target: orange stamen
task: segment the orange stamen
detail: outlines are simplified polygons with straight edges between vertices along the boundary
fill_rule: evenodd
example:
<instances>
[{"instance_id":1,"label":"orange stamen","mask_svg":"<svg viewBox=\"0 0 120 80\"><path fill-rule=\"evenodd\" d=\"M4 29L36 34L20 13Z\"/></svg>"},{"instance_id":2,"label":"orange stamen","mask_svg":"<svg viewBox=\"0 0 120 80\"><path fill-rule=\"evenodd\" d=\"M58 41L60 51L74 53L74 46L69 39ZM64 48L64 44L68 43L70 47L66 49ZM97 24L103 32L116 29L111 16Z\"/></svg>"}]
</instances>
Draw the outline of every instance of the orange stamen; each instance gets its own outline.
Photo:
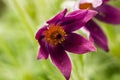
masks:
<instances>
[{"instance_id":1,"label":"orange stamen","mask_svg":"<svg viewBox=\"0 0 120 80\"><path fill-rule=\"evenodd\" d=\"M79 9L92 9L93 7L91 3L81 3L83 4L79 4Z\"/></svg>"},{"instance_id":2,"label":"orange stamen","mask_svg":"<svg viewBox=\"0 0 120 80\"><path fill-rule=\"evenodd\" d=\"M57 25L49 25L48 30L45 30L43 33L45 37L44 38L46 41L47 42L52 45L56 45L64 41L65 40L65 36L66 34L64 30L61 26Z\"/></svg>"}]
</instances>

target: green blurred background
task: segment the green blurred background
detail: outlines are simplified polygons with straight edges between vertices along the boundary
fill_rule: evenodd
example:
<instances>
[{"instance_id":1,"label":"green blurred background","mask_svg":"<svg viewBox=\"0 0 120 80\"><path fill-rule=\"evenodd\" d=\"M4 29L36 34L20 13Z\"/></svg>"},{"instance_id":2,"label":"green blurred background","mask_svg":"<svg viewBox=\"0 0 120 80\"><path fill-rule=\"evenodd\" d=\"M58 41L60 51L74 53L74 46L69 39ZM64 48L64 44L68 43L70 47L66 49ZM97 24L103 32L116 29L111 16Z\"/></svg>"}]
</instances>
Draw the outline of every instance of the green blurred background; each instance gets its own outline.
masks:
<instances>
[{"instance_id":1,"label":"green blurred background","mask_svg":"<svg viewBox=\"0 0 120 80\"><path fill-rule=\"evenodd\" d=\"M37 30L46 20L50 18L62 9L61 6L65 0L0 0L0 80L64 80L64 78L60 72L52 65L49 59L47 60L39 60L39 62L36 58L38 46L37 42L34 38L34 36ZM111 25L100 22L98 22L102 27L107 36L109 43L110 52L107 53L98 48L96 52L93 52L82 55L68 54L71 58L73 68L72 71L70 80L120 80L120 25ZM111 0L110 4L116 7L120 7L120 0Z\"/></svg>"}]
</instances>

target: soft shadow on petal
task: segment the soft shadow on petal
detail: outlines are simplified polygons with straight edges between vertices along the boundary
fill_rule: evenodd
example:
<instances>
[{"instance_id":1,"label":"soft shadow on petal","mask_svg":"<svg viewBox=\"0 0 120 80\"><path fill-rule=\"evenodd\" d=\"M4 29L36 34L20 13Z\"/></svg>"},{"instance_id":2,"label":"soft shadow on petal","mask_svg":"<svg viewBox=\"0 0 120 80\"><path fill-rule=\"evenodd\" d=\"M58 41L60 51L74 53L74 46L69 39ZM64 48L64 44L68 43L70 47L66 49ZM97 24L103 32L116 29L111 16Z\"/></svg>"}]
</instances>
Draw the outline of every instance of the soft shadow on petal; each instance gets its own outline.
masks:
<instances>
[{"instance_id":1,"label":"soft shadow on petal","mask_svg":"<svg viewBox=\"0 0 120 80\"><path fill-rule=\"evenodd\" d=\"M38 41L38 42L40 46L40 49L39 47L38 52L37 59L43 59L41 58L46 59L47 59L49 55L48 48L48 47L47 43L42 40Z\"/></svg>"},{"instance_id":2,"label":"soft shadow on petal","mask_svg":"<svg viewBox=\"0 0 120 80\"><path fill-rule=\"evenodd\" d=\"M64 9L64 10L60 12L55 16L46 22L49 24L55 24L62 19L65 15L67 11L67 9Z\"/></svg>"},{"instance_id":3,"label":"soft shadow on petal","mask_svg":"<svg viewBox=\"0 0 120 80\"><path fill-rule=\"evenodd\" d=\"M66 50L73 53L77 54L81 54L89 52L94 51L96 50L92 42L91 42L83 37L79 35L74 33L71 33L67 35L66 38L66 39L62 44L65 50Z\"/></svg>"},{"instance_id":4,"label":"soft shadow on petal","mask_svg":"<svg viewBox=\"0 0 120 80\"><path fill-rule=\"evenodd\" d=\"M75 11L74 11L65 16L63 20L62 20L60 24L61 24L66 32L71 32L76 30L80 28L85 25L85 23L95 16L96 15L96 11L90 10L77 10Z\"/></svg>"},{"instance_id":5,"label":"soft shadow on petal","mask_svg":"<svg viewBox=\"0 0 120 80\"><path fill-rule=\"evenodd\" d=\"M43 36L42 32L46 30L47 30L47 25L45 25L41 27L40 28L36 33L35 38L37 40L42 38Z\"/></svg>"},{"instance_id":6,"label":"soft shadow on petal","mask_svg":"<svg viewBox=\"0 0 120 80\"><path fill-rule=\"evenodd\" d=\"M106 36L100 27L92 20L91 20L85 25L87 26L85 26L90 33L90 38L93 39L94 42L101 48L106 51L110 50L108 48L108 44Z\"/></svg>"},{"instance_id":7,"label":"soft shadow on petal","mask_svg":"<svg viewBox=\"0 0 120 80\"><path fill-rule=\"evenodd\" d=\"M100 13L96 15L96 18L100 20L101 21L112 24L120 24L120 9L118 9L107 4L103 4L103 5L99 7L96 9L96 10Z\"/></svg>"},{"instance_id":8,"label":"soft shadow on petal","mask_svg":"<svg viewBox=\"0 0 120 80\"><path fill-rule=\"evenodd\" d=\"M49 50L51 59L53 63L60 71L64 76L66 79L67 80L69 80L71 72L71 64L70 60L68 56L64 50L63 47L59 46L55 46L57 47L50 47Z\"/></svg>"}]
</instances>

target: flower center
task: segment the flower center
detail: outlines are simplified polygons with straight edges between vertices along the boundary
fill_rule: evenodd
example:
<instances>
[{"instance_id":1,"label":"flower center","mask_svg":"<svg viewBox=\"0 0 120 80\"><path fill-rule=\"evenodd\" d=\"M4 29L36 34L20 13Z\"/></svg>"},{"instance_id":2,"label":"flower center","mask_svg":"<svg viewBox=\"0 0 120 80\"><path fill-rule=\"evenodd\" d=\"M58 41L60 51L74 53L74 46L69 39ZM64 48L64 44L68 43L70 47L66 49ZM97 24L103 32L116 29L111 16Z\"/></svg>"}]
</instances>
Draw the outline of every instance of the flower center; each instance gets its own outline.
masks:
<instances>
[{"instance_id":1,"label":"flower center","mask_svg":"<svg viewBox=\"0 0 120 80\"><path fill-rule=\"evenodd\" d=\"M92 3L80 3L79 5L79 9L92 9L93 8Z\"/></svg>"},{"instance_id":2,"label":"flower center","mask_svg":"<svg viewBox=\"0 0 120 80\"><path fill-rule=\"evenodd\" d=\"M66 34L64 30L61 26L57 25L49 25L48 29L43 32L44 36L45 36L44 39L50 44L55 46L56 45L63 42L65 40L65 36Z\"/></svg>"}]
</instances>

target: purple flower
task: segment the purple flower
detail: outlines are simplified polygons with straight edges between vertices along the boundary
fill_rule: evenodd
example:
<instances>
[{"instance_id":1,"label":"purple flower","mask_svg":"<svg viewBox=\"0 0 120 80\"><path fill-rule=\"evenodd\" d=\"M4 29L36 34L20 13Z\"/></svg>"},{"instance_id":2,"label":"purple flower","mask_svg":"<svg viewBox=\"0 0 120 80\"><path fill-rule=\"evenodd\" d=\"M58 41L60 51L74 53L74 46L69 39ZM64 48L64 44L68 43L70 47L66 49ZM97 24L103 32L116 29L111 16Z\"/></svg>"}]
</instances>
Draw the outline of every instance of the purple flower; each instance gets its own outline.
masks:
<instances>
[{"instance_id":1,"label":"purple flower","mask_svg":"<svg viewBox=\"0 0 120 80\"><path fill-rule=\"evenodd\" d=\"M43 25L37 32L35 37L38 42L40 46L38 53L37 59L42 59L42 58L46 59L50 56L52 63L57 67L67 80L69 80L69 79L71 72L71 63L69 58L66 52L66 51L71 52L77 54L82 54L88 52L95 51L95 47L94 46L90 41L79 35L73 32L78 29L85 25L85 23L91 19L92 17L96 15L96 11L90 10L78 10L68 13L70 14L65 14L67 13L67 9L65 9L59 13L51 19L47 21L47 24Z\"/></svg>"},{"instance_id":2,"label":"purple flower","mask_svg":"<svg viewBox=\"0 0 120 80\"><path fill-rule=\"evenodd\" d=\"M106 3L110 0L101 0L101 1L99 0L90 0L88 3L88 0L80 0L84 3L79 2L79 8L82 9L93 9L97 11L99 13L94 17L97 19L103 22L111 24L120 24L120 9L118 9L114 7L113 7ZM90 22L89 20L85 27L90 33L90 39L91 39L101 48L106 51L109 51L107 38L103 31L99 26L94 20L90 20ZM91 1L91 3L89 2ZM100 2L102 1L102 3Z\"/></svg>"},{"instance_id":3,"label":"purple flower","mask_svg":"<svg viewBox=\"0 0 120 80\"><path fill-rule=\"evenodd\" d=\"M100 13L96 15L95 18L101 21L111 24L120 24L120 9L114 7L106 3L111 0L103 0L103 4L95 9Z\"/></svg>"}]
</instances>

